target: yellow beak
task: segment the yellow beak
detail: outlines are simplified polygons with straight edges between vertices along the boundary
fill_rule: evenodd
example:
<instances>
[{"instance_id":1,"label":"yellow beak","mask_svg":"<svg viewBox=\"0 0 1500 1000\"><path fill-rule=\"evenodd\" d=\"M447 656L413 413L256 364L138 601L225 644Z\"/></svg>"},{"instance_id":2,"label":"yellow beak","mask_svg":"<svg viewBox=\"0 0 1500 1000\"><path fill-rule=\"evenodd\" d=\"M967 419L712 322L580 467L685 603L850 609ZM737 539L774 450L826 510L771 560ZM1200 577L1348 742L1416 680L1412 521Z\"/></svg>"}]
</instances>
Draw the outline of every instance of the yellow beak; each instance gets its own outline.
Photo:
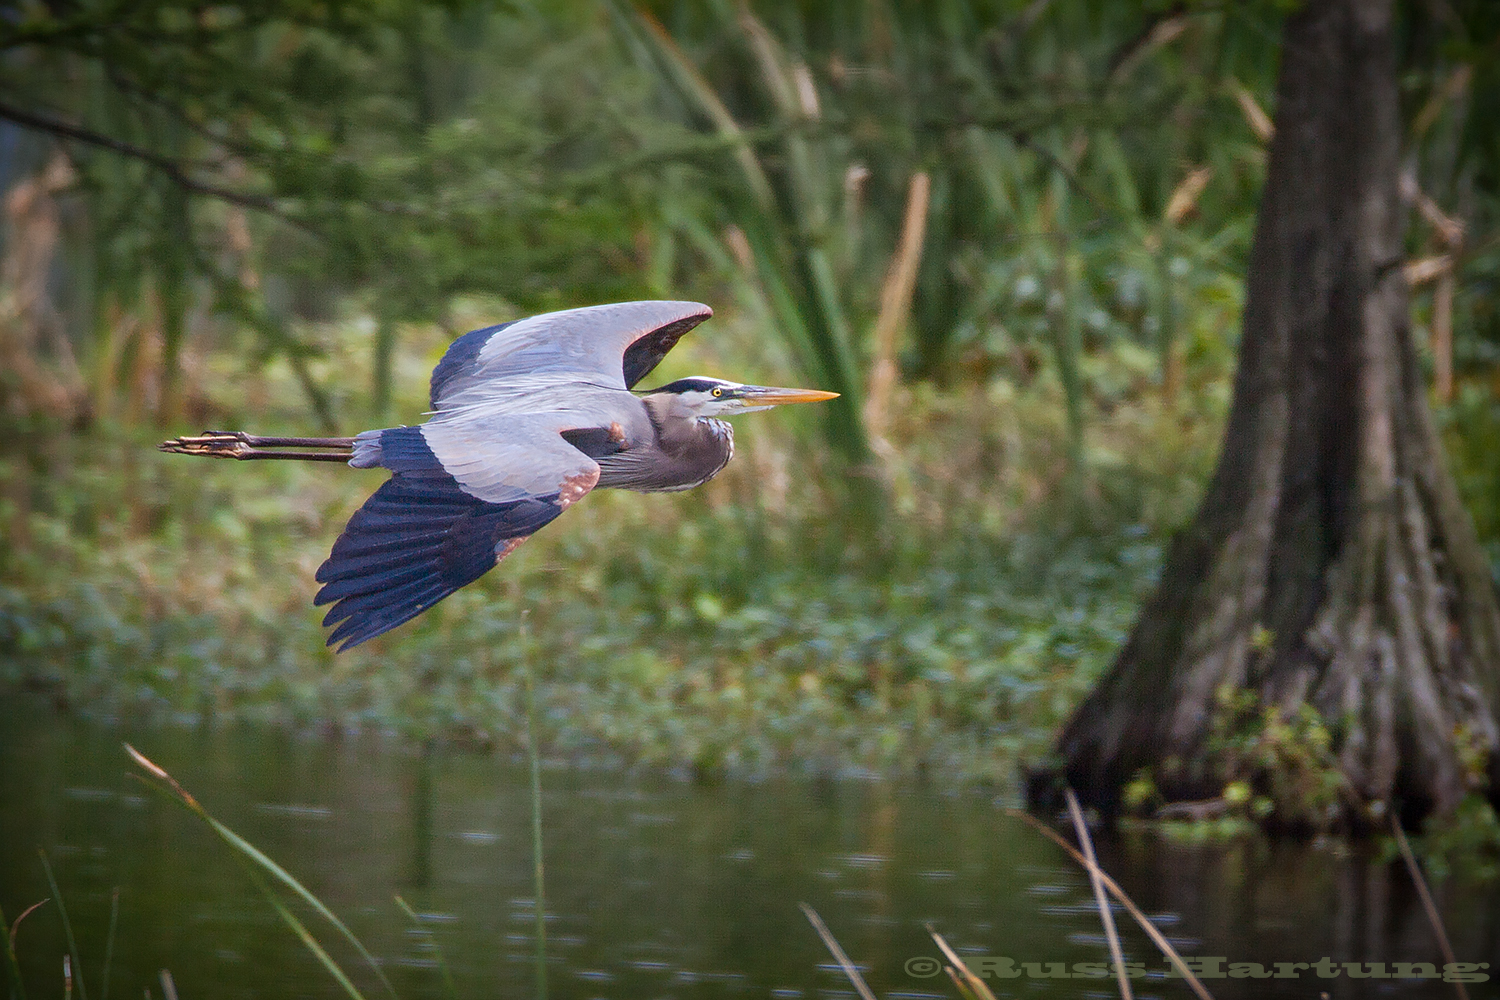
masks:
<instances>
[{"instance_id":1,"label":"yellow beak","mask_svg":"<svg viewBox=\"0 0 1500 1000\"><path fill-rule=\"evenodd\" d=\"M812 389L748 386L744 386L734 392L736 396L749 406L760 407L830 400L838 397L840 393Z\"/></svg>"}]
</instances>

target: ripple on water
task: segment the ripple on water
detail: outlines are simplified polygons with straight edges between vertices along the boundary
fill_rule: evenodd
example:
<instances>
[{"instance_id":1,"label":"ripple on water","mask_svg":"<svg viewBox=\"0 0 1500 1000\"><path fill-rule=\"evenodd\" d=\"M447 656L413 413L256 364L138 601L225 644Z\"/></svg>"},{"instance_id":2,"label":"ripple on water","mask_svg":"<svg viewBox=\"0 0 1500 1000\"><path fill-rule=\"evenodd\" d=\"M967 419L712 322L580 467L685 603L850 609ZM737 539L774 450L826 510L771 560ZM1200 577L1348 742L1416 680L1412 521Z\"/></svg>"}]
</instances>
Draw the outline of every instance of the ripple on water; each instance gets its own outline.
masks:
<instances>
[{"instance_id":1,"label":"ripple on water","mask_svg":"<svg viewBox=\"0 0 1500 1000\"><path fill-rule=\"evenodd\" d=\"M600 969L578 969L573 971L575 977L586 981L599 982L613 982L616 978L614 974L608 971Z\"/></svg>"},{"instance_id":2,"label":"ripple on water","mask_svg":"<svg viewBox=\"0 0 1500 1000\"><path fill-rule=\"evenodd\" d=\"M820 962L815 967L820 971L825 972L843 978L846 974L842 966L836 962ZM870 966L856 962L851 962L854 969L862 974L869 972Z\"/></svg>"},{"instance_id":3,"label":"ripple on water","mask_svg":"<svg viewBox=\"0 0 1500 1000\"><path fill-rule=\"evenodd\" d=\"M480 830L468 830L457 832L453 835L455 839L467 844L482 846L492 845L498 842L499 836L492 831Z\"/></svg>"},{"instance_id":4,"label":"ripple on water","mask_svg":"<svg viewBox=\"0 0 1500 1000\"><path fill-rule=\"evenodd\" d=\"M1073 932L1066 935L1066 939L1071 943L1083 946L1104 946L1108 944L1107 938L1102 933L1080 932Z\"/></svg>"},{"instance_id":5,"label":"ripple on water","mask_svg":"<svg viewBox=\"0 0 1500 1000\"><path fill-rule=\"evenodd\" d=\"M413 956L400 956L391 962L398 967L427 970L439 969L439 964L436 958L432 958Z\"/></svg>"},{"instance_id":6,"label":"ripple on water","mask_svg":"<svg viewBox=\"0 0 1500 1000\"><path fill-rule=\"evenodd\" d=\"M112 790L105 789L78 787L65 787L62 793L65 797L76 801L91 802L105 802L114 800L118 793Z\"/></svg>"},{"instance_id":7,"label":"ripple on water","mask_svg":"<svg viewBox=\"0 0 1500 1000\"><path fill-rule=\"evenodd\" d=\"M1071 890L1071 886L1055 884L1038 884L1025 887L1024 891L1029 895L1044 896L1061 895Z\"/></svg>"},{"instance_id":8,"label":"ripple on water","mask_svg":"<svg viewBox=\"0 0 1500 1000\"><path fill-rule=\"evenodd\" d=\"M1072 904L1057 904L1038 907L1038 912L1050 916L1074 916L1082 914L1089 914L1096 915L1098 911L1095 903L1091 900Z\"/></svg>"},{"instance_id":9,"label":"ripple on water","mask_svg":"<svg viewBox=\"0 0 1500 1000\"><path fill-rule=\"evenodd\" d=\"M859 869L872 869L881 867L887 863L888 859L885 855L869 853L856 853L839 856L836 860L848 867Z\"/></svg>"},{"instance_id":10,"label":"ripple on water","mask_svg":"<svg viewBox=\"0 0 1500 1000\"><path fill-rule=\"evenodd\" d=\"M886 902L886 897L885 893L877 889L845 888L838 888L833 891L833 897L875 904L882 904Z\"/></svg>"},{"instance_id":11,"label":"ripple on water","mask_svg":"<svg viewBox=\"0 0 1500 1000\"><path fill-rule=\"evenodd\" d=\"M534 911L529 908L521 911L514 911L508 915L511 922L534 922L536 918ZM545 913L542 920L547 923L554 922L560 918L559 914L551 913Z\"/></svg>"},{"instance_id":12,"label":"ripple on water","mask_svg":"<svg viewBox=\"0 0 1500 1000\"><path fill-rule=\"evenodd\" d=\"M293 803L263 803L256 803L253 807L257 812L303 819L326 820L331 819L333 815L333 810L327 807L314 805Z\"/></svg>"},{"instance_id":13,"label":"ripple on water","mask_svg":"<svg viewBox=\"0 0 1500 1000\"><path fill-rule=\"evenodd\" d=\"M457 915L449 912L425 911L418 911L416 915L418 920L422 923L439 923L444 924L455 923L458 919Z\"/></svg>"}]
</instances>

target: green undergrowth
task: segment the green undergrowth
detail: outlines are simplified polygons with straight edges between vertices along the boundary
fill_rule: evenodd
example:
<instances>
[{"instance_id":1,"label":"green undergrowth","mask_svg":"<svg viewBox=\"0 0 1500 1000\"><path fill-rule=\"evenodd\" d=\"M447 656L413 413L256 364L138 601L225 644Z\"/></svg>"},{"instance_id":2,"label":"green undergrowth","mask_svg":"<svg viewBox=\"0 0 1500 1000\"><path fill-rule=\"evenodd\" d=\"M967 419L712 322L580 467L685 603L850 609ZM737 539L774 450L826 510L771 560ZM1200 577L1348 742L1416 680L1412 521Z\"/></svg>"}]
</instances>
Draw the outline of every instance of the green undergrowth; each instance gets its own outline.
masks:
<instances>
[{"instance_id":1,"label":"green undergrowth","mask_svg":"<svg viewBox=\"0 0 1500 1000\"><path fill-rule=\"evenodd\" d=\"M39 688L84 712L201 724L245 721L334 730L375 728L505 750L522 744L524 663L536 668L548 752L719 775L789 770L839 774L931 772L946 781L1009 783L1018 759L1041 755L1060 722L1112 658L1156 576L1166 539L1189 518L1219 442L1233 348L1212 314L1196 327L1176 400L1164 402L1147 352L1126 340L1097 348L1080 369L1089 406L1082 471L1069 473L1063 389L1051 369L1018 365L966 386L903 386L892 405L889 458L860 470L840 466L820 444L810 406L739 420L737 458L718 480L686 494L647 496L602 491L587 498L480 581L390 634L337 657L325 649L313 575L346 520L385 475L325 465L213 462L155 452L162 431L127 421L98 421L85 431L11 423L0 459L0 689ZM186 416L165 433L224 426L273 433L307 429L295 375L281 362L247 364L224 342L187 359L194 386ZM786 361L730 315L715 320L719 335L685 343L662 368L662 381L699 371L775 382ZM369 373L359 319L328 323L313 370L351 430L387 422L357 415ZM1491 495L1494 412L1469 392L1443 418L1471 510ZM426 375L451 335L433 327L401 330L395 413L418 420ZM1495 537L1483 511L1476 515L1482 538Z\"/></svg>"},{"instance_id":2,"label":"green undergrowth","mask_svg":"<svg viewBox=\"0 0 1500 1000\"><path fill-rule=\"evenodd\" d=\"M5 683L53 688L64 701L103 714L147 713L188 723L250 719L304 726L393 727L414 737L445 736L484 745L517 745L522 730L521 667L528 656L539 672L544 715L553 749L717 772L797 766L823 770L907 770L931 765L966 778L999 778L1017 753L1036 747L1115 650L1159 561L1159 541L1136 525L1097 538L1058 529L1006 538L950 539L938 550L867 556L846 551L834 522L778 524L775 539L741 508L673 497L595 496L486 577L395 632L337 657L324 649L312 575L345 518L379 479L333 469L158 461L152 454L135 471L133 488L149 496L146 524L131 526L114 506L118 480L103 455L81 461L58 509L30 514L30 547L6 551L7 582L0 590L0 645ZM121 440L115 455L143 444Z\"/></svg>"},{"instance_id":3,"label":"green undergrowth","mask_svg":"<svg viewBox=\"0 0 1500 1000\"><path fill-rule=\"evenodd\" d=\"M344 522L385 475L324 465L212 462L156 453L152 429L97 423L86 435L36 429L4 456L0 686L43 688L88 713L158 717L190 724L251 720L299 727L378 728L502 749L521 745L523 663L536 667L548 751L720 775L795 770L842 774L935 772L952 781L1009 783L1018 757L1038 751L1109 660L1157 572L1165 534L1187 516L1208 464L1224 403L1220 380L1185 390L1191 417L1159 407L1145 369L1132 383L1128 357L1091 382L1095 399L1113 415L1090 430L1087 473L1067 474L1058 383L1046 376L943 391L918 386L899 395L890 462L857 471L838 468L794 411L739 421L737 459L719 479L689 494L645 496L604 491L589 497L480 581L390 634L337 657L325 649L313 575ZM208 355L198 369L214 406L198 423L275 433L300 427L294 404L281 412L263 400L297 399L275 364L246 379ZM436 332L410 338L400 383L416 391L444 339ZM708 345L680 361L682 370L728 371ZM409 398L400 412L421 413L421 399ZM334 341L326 365L342 363Z\"/></svg>"}]
</instances>

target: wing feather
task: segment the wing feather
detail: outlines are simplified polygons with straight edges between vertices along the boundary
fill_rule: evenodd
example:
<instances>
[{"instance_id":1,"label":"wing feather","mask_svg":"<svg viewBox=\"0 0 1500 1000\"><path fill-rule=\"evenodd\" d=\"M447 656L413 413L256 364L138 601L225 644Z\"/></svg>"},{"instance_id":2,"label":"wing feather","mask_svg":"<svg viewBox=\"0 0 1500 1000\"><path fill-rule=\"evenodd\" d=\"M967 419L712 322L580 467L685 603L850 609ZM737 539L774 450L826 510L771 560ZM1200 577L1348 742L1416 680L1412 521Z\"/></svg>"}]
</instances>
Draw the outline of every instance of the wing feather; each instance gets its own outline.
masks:
<instances>
[{"instance_id":1,"label":"wing feather","mask_svg":"<svg viewBox=\"0 0 1500 1000\"><path fill-rule=\"evenodd\" d=\"M365 432L356 437L351 466L389 468L393 474L351 518L316 577L322 585L314 603L332 605L323 623L333 628L328 643L345 650L393 629L484 574L524 540L597 485L601 469L590 455L563 437L568 434L589 447L619 450L655 434L643 404L627 390L652 370L684 334L712 314L708 306L687 302L631 302L553 313L475 331L458 338L432 372L432 418L419 426Z\"/></svg>"},{"instance_id":2,"label":"wing feather","mask_svg":"<svg viewBox=\"0 0 1500 1000\"><path fill-rule=\"evenodd\" d=\"M315 578L322 584L314 604L332 604L323 624L334 628L327 642L343 651L399 626L484 574L523 540L547 524L597 483L598 465L562 439L555 429L536 438L531 448L501 452L509 467L524 455L521 472L506 476L503 471L484 480L487 491L477 491L445 468L440 456L429 443L430 424L368 433L360 436L362 464L380 465L385 458L398 469L351 518ZM511 420L515 435L537 434L538 420ZM527 491L508 482L519 478L535 488Z\"/></svg>"},{"instance_id":3,"label":"wing feather","mask_svg":"<svg viewBox=\"0 0 1500 1000\"><path fill-rule=\"evenodd\" d=\"M683 335L713 314L711 308L698 302L639 301L586 307L544 314L467 333L455 340L434 370L431 385L431 408L440 412L517 396L528 396L545 387L579 382L628 390L653 370Z\"/></svg>"}]
</instances>

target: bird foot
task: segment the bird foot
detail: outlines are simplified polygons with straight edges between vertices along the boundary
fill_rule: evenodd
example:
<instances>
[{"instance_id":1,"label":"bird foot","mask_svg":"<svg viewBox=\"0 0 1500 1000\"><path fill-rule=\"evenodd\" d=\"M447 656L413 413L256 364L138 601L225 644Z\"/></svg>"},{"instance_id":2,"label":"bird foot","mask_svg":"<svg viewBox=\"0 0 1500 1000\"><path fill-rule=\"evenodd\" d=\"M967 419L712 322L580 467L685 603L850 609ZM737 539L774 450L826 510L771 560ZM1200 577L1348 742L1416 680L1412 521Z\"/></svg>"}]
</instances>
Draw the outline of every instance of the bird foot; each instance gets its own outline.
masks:
<instances>
[{"instance_id":1,"label":"bird foot","mask_svg":"<svg viewBox=\"0 0 1500 1000\"><path fill-rule=\"evenodd\" d=\"M161 452L239 459L246 458L253 449L248 440L249 436L242 432L206 431L199 435L183 436L161 442L157 447Z\"/></svg>"},{"instance_id":2,"label":"bird foot","mask_svg":"<svg viewBox=\"0 0 1500 1000\"><path fill-rule=\"evenodd\" d=\"M270 459L347 462L352 452L353 438L303 438L258 436L239 431L210 431L197 435L180 437L159 443L158 450L164 452L241 460ZM304 449L333 449L325 451Z\"/></svg>"}]
</instances>

